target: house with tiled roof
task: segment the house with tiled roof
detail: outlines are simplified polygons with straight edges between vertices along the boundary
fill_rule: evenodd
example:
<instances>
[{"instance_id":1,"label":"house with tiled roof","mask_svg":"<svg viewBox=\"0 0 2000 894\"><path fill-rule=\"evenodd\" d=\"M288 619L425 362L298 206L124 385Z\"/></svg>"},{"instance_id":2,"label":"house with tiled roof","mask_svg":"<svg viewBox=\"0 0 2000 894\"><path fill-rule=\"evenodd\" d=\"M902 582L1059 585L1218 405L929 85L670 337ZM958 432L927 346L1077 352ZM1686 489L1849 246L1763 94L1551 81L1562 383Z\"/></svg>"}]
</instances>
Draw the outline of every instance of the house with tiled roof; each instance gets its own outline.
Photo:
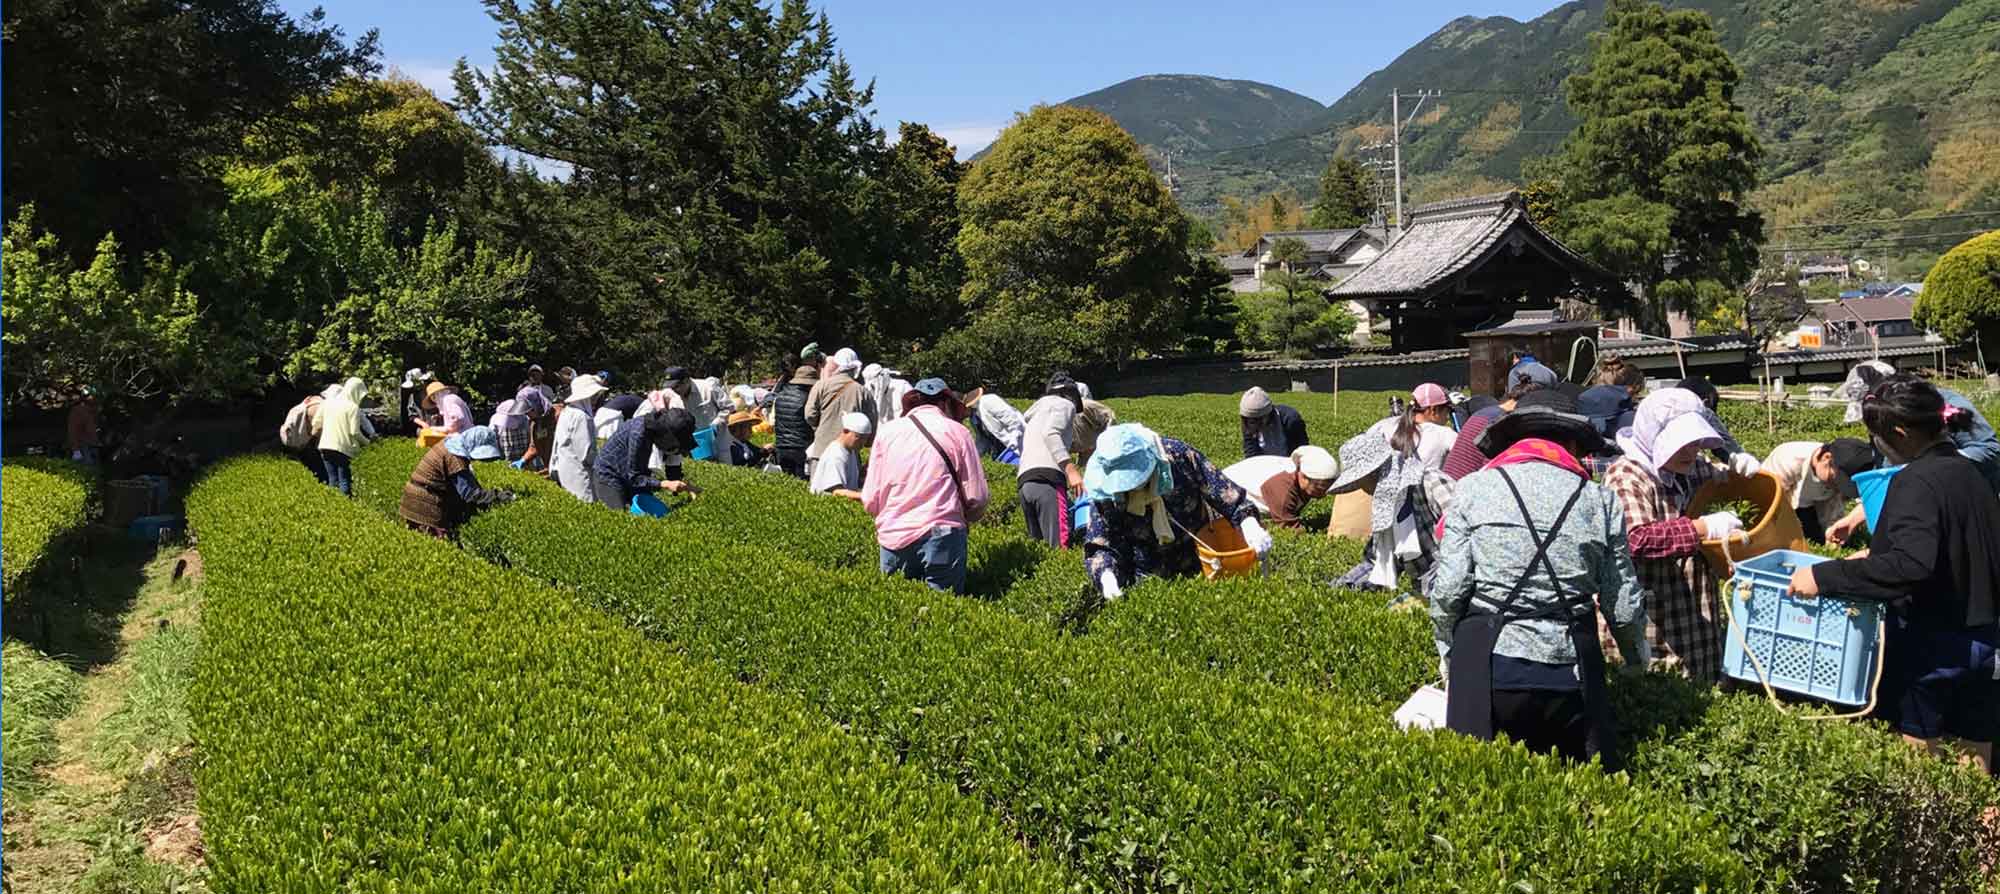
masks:
<instances>
[{"instance_id":1,"label":"house with tiled roof","mask_svg":"<svg viewBox=\"0 0 2000 894\"><path fill-rule=\"evenodd\" d=\"M1304 259L1293 266L1294 271L1311 278L1323 280L1330 284L1339 282L1359 269L1378 255L1387 242L1386 234L1366 228L1276 231L1263 234L1252 248L1244 252L1242 256L1254 261L1254 276L1260 283L1266 274L1281 265L1271 254L1277 243L1286 239L1295 239L1305 246Z\"/></svg>"},{"instance_id":2,"label":"house with tiled roof","mask_svg":"<svg viewBox=\"0 0 2000 894\"><path fill-rule=\"evenodd\" d=\"M1371 262L1325 292L1330 299L1353 301L1389 319L1392 343L1399 351L1463 346L1463 333L1513 316L1517 311L1553 309L1564 299L1597 304L1627 296L1626 288L1616 277L1575 253L1533 222L1518 190L1422 205L1409 212L1407 226Z\"/></svg>"}]
</instances>

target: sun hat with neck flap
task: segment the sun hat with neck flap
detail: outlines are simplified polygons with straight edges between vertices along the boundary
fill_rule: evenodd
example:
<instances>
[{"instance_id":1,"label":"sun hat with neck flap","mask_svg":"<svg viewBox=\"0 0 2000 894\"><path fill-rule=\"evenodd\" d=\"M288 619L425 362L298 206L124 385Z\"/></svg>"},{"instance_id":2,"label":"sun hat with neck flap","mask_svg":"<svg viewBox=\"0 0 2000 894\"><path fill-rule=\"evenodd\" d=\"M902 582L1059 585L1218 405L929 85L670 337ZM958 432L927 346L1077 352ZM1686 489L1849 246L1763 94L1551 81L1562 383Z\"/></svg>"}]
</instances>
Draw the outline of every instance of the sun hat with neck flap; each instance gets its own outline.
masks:
<instances>
[{"instance_id":1,"label":"sun hat with neck flap","mask_svg":"<svg viewBox=\"0 0 2000 894\"><path fill-rule=\"evenodd\" d=\"M1338 474L1330 488L1330 492L1338 494L1351 490L1359 486L1370 476L1378 472L1388 464L1392 454L1392 450L1386 438L1377 433L1364 432L1347 440L1339 447Z\"/></svg>"},{"instance_id":2,"label":"sun hat with neck flap","mask_svg":"<svg viewBox=\"0 0 2000 894\"><path fill-rule=\"evenodd\" d=\"M1152 484L1161 496L1172 491L1173 483L1161 447L1159 436L1142 425L1129 423L1110 427L1099 437L1085 473L1085 490L1092 501L1110 500Z\"/></svg>"},{"instance_id":3,"label":"sun hat with neck flap","mask_svg":"<svg viewBox=\"0 0 2000 894\"><path fill-rule=\"evenodd\" d=\"M497 434L490 426L475 426L463 432L452 435L444 440L443 446L448 454L480 462L502 459L503 454L498 445Z\"/></svg>"}]
</instances>

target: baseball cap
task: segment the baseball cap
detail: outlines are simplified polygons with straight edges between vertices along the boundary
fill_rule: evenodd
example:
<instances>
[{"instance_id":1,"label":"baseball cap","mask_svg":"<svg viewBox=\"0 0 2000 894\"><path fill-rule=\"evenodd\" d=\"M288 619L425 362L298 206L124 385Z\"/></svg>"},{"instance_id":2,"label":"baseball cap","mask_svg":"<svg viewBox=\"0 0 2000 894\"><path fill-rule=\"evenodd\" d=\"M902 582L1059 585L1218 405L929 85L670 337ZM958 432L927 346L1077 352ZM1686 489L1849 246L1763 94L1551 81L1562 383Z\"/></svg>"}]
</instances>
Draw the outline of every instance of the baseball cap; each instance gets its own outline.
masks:
<instances>
[{"instance_id":1,"label":"baseball cap","mask_svg":"<svg viewBox=\"0 0 2000 894\"><path fill-rule=\"evenodd\" d=\"M1418 409L1426 409L1437 406L1449 404L1450 400L1449 394L1439 385L1435 383L1422 383L1411 394Z\"/></svg>"}]
</instances>

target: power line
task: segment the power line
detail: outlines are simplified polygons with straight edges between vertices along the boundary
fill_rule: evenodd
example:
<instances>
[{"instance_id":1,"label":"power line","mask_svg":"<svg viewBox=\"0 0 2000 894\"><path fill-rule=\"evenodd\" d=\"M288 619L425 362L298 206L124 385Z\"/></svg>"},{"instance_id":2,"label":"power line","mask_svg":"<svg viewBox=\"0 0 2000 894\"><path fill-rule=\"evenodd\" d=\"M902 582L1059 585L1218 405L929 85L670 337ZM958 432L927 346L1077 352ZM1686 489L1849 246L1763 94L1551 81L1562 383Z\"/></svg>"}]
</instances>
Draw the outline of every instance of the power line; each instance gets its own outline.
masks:
<instances>
[{"instance_id":1,"label":"power line","mask_svg":"<svg viewBox=\"0 0 2000 894\"><path fill-rule=\"evenodd\" d=\"M1772 232L1787 231L1829 229L1853 226L1898 225L1921 223L1932 221L2000 216L2000 210L1948 214L1911 218L1884 218L1880 219L1816 224L1799 224L1766 228Z\"/></svg>"},{"instance_id":2,"label":"power line","mask_svg":"<svg viewBox=\"0 0 2000 894\"><path fill-rule=\"evenodd\" d=\"M1959 232L1900 237L1872 237L1868 239L1812 245L1767 246L1763 251L1778 252L1837 251L1866 248L1917 248L1929 243L1944 240L1961 240L1989 232L1989 230L1971 230Z\"/></svg>"}]
</instances>

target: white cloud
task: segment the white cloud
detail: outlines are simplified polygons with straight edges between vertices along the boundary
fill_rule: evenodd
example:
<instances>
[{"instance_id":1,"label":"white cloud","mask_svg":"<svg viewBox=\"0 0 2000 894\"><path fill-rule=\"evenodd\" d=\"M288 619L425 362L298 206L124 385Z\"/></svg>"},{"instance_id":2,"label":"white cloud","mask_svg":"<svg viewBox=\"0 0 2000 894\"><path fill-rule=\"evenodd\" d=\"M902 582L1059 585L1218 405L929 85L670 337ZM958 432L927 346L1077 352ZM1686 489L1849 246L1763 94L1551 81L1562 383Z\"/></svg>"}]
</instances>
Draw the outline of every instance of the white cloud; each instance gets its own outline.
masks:
<instances>
[{"instance_id":1,"label":"white cloud","mask_svg":"<svg viewBox=\"0 0 2000 894\"><path fill-rule=\"evenodd\" d=\"M392 63L386 68L389 75L400 75L415 81L429 89L440 98L448 102L452 100L455 94L455 88L452 81L453 65L442 65L417 61Z\"/></svg>"},{"instance_id":2,"label":"white cloud","mask_svg":"<svg viewBox=\"0 0 2000 894\"><path fill-rule=\"evenodd\" d=\"M998 123L971 123L934 126L932 130L955 147L956 158L963 160L980 151L992 143L1006 126L1007 122Z\"/></svg>"}]
</instances>

